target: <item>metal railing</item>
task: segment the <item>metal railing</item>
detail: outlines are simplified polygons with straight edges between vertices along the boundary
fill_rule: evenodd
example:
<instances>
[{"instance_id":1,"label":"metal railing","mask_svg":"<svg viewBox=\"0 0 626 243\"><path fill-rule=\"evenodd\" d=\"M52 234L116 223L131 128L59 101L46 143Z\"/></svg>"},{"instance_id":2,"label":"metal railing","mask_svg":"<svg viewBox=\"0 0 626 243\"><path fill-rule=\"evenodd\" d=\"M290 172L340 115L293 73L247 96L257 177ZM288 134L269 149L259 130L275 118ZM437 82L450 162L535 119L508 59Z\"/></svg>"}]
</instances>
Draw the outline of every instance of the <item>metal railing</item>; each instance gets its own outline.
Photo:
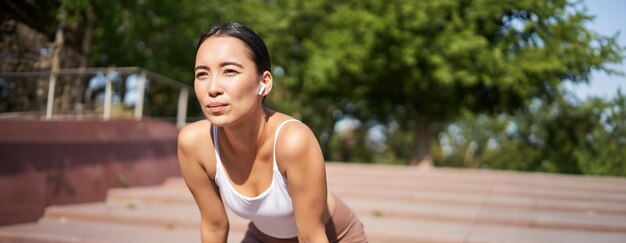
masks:
<instances>
[{"instance_id":1,"label":"metal railing","mask_svg":"<svg viewBox=\"0 0 626 243\"><path fill-rule=\"evenodd\" d=\"M134 106L133 117L139 121L144 116L146 93L151 81L178 90L178 100L176 108L176 123L179 128L185 125L186 121L190 86L139 67L121 67L119 68L91 68L61 69L57 72L44 71L24 72L0 72L0 104L4 102L5 112L25 111L29 109L39 111L37 104L33 105L20 105L20 100L30 100L24 97L34 97L38 100L43 100L43 83L47 81L47 93L45 109L45 120L53 119L56 109L61 105L56 100L59 95L67 96L68 90L77 89L80 91L68 99L76 100L83 105L87 103L91 104L94 98L92 94L104 89L102 105L102 119L109 121L112 117L112 108L114 103L119 103L123 106ZM11 95L12 90L16 90L14 86L34 80L37 84L21 89L22 94ZM63 91L58 89L60 77L66 78ZM128 101L126 97L129 93L134 95L134 102ZM6 106L17 107L12 110ZM114 82L118 90L114 90ZM129 81L134 85L128 86ZM119 97L122 92L124 97ZM118 101L113 101L116 96ZM35 89L34 93L28 93ZM77 85L82 87L72 87Z\"/></svg>"}]
</instances>

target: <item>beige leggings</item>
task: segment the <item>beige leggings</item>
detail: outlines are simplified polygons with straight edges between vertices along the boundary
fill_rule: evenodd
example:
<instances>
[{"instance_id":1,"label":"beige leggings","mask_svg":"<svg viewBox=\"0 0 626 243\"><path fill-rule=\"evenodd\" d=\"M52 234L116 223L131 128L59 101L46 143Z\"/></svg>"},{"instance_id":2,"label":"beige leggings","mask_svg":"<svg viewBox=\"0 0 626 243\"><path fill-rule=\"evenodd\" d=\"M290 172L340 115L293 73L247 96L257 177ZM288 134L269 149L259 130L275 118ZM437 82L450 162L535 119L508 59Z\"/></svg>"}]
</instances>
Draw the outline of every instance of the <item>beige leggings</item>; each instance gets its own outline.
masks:
<instances>
[{"instance_id":1,"label":"beige leggings","mask_svg":"<svg viewBox=\"0 0 626 243\"><path fill-rule=\"evenodd\" d=\"M367 242L367 238L362 224L350 208L341 200L335 196L336 204L332 218L326 223L326 232L329 242L350 243L356 243ZM299 242L297 237L285 239L274 238L262 232L251 222L242 243L290 243Z\"/></svg>"}]
</instances>

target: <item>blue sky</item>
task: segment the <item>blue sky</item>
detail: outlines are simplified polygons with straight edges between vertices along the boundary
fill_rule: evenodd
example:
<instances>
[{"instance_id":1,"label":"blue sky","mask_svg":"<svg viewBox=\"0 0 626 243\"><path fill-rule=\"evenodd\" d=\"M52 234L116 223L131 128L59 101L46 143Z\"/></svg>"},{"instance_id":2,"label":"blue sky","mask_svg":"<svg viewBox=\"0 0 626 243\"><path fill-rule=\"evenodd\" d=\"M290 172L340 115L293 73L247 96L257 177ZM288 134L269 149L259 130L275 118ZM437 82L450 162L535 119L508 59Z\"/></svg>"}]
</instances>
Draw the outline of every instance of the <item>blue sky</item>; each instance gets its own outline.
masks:
<instances>
[{"instance_id":1,"label":"blue sky","mask_svg":"<svg viewBox=\"0 0 626 243\"><path fill-rule=\"evenodd\" d=\"M622 46L626 46L626 0L584 0L583 3L588 9L588 13L597 17L587 26L596 32L606 36L611 36L619 31L618 43ZM610 76L604 73L598 72L593 72L589 84L576 84L578 85L567 84L565 87L573 92L579 99L586 99L590 97L601 97L607 99L613 98L616 94L619 87L624 94L626 91L626 76ZM619 64L610 66L620 71L626 74L626 60Z\"/></svg>"}]
</instances>

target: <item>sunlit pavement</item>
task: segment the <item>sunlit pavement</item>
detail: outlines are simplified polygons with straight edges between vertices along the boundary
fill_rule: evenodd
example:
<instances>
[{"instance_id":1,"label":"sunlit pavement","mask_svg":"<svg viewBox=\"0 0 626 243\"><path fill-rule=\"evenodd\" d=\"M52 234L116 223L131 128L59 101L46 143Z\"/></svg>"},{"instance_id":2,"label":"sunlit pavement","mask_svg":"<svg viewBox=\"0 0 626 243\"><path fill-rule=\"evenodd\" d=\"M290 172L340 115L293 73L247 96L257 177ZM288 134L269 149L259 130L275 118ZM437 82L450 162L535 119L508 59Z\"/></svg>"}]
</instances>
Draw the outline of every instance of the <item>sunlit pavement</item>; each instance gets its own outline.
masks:
<instances>
[{"instance_id":1,"label":"sunlit pavement","mask_svg":"<svg viewBox=\"0 0 626 243\"><path fill-rule=\"evenodd\" d=\"M626 242L626 178L592 177L550 174L438 168L427 169L412 167L337 163L329 162L327 167L329 190L340 197L356 212L364 223L370 242ZM37 222L0 227L0 242L199 242L199 212L182 178L170 178L159 186L110 189L105 202L48 207L43 217ZM228 242L240 242L247 227L247 221L231 215L231 231Z\"/></svg>"}]
</instances>

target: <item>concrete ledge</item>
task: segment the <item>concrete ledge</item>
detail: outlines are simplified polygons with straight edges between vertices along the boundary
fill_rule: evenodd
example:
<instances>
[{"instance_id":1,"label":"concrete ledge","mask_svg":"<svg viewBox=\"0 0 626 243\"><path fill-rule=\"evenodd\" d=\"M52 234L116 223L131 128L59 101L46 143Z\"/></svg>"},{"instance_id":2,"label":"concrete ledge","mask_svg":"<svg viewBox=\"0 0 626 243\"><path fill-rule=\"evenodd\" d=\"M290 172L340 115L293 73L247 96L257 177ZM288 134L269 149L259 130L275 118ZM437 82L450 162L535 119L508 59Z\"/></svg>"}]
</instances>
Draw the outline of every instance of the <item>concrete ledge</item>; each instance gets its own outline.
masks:
<instances>
[{"instance_id":1,"label":"concrete ledge","mask_svg":"<svg viewBox=\"0 0 626 243\"><path fill-rule=\"evenodd\" d=\"M45 206L61 204L104 201L107 190L114 187L153 185L160 184L166 178L180 175L177 163L176 146L177 129L175 125L167 122L147 119L140 121L131 120L97 121L42 121L20 120L0 120L0 181L0 190L3 194L0 198L0 225L12 224L37 220L43 214Z\"/></svg>"},{"instance_id":2,"label":"concrete ledge","mask_svg":"<svg viewBox=\"0 0 626 243\"><path fill-rule=\"evenodd\" d=\"M448 169L415 170L411 167L327 163L329 191L338 195L354 210L365 226L370 242L607 242L626 242L626 204L622 203L624 195L621 186L626 183L626 179L619 178L583 177L526 173ZM47 207L45 214L37 223L0 227L0 242L199 242L199 231L200 215L191 195L180 177L169 177L159 186L151 186L109 189L106 200L102 202ZM228 212L231 226L229 242L239 242L244 235L248 222ZM603 190L593 189L605 185ZM129 233L132 237L124 238Z\"/></svg>"}]
</instances>

